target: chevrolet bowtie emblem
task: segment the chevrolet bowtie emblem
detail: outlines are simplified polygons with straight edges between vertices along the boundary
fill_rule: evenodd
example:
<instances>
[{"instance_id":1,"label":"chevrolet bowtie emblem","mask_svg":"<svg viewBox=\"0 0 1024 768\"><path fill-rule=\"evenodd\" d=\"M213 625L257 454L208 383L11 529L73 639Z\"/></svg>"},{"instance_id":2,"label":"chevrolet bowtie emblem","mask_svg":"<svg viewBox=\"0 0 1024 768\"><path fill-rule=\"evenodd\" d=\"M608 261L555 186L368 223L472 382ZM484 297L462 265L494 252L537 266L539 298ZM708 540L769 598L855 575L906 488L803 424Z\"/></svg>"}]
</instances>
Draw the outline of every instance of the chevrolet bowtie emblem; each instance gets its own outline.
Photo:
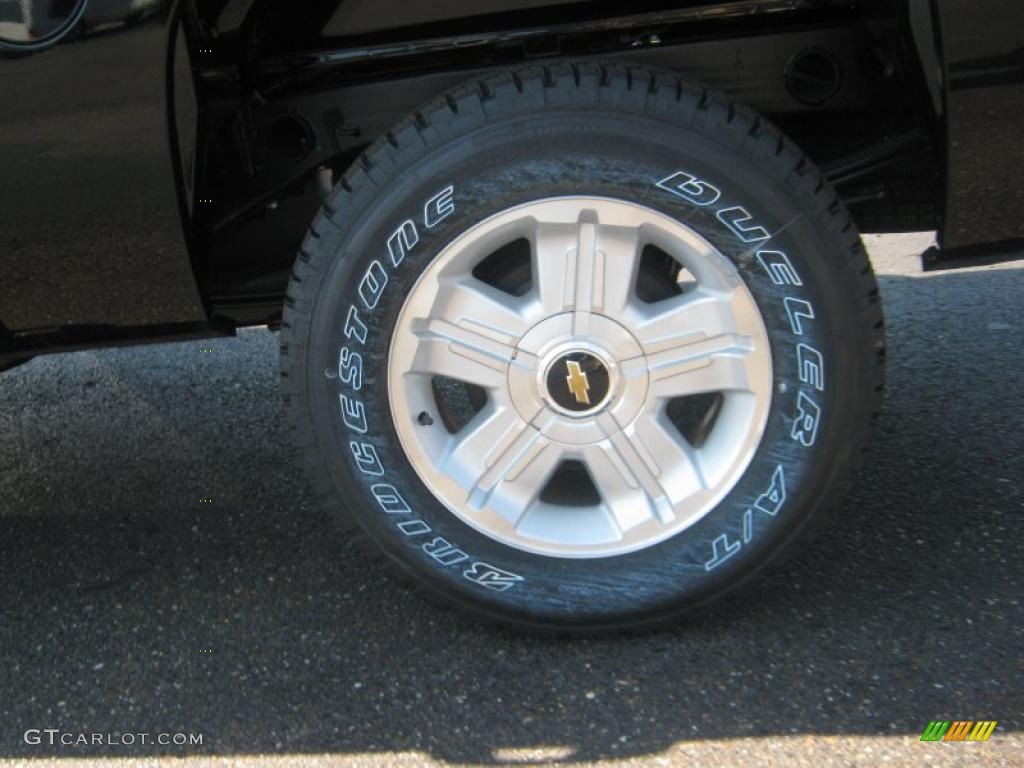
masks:
<instances>
[{"instance_id":1,"label":"chevrolet bowtie emblem","mask_svg":"<svg viewBox=\"0 0 1024 768\"><path fill-rule=\"evenodd\" d=\"M590 388L587 375L581 368L578 361L566 361L568 374L566 378L568 389L578 403L583 404L590 405L589 390Z\"/></svg>"}]
</instances>

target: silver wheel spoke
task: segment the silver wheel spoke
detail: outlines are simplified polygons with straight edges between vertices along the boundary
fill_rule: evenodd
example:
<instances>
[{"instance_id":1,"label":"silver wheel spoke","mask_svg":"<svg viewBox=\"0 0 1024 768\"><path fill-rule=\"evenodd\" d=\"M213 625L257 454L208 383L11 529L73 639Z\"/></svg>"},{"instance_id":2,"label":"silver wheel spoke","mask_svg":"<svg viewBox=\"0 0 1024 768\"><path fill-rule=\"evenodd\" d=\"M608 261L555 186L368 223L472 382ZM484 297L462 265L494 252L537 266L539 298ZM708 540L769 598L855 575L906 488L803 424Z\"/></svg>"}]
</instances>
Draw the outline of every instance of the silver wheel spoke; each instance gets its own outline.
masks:
<instances>
[{"instance_id":1,"label":"silver wheel spoke","mask_svg":"<svg viewBox=\"0 0 1024 768\"><path fill-rule=\"evenodd\" d=\"M746 356L753 350L752 343L748 337L731 334L681 344L655 354L647 358L650 375L650 392L654 397L667 398L706 393L749 390Z\"/></svg>"},{"instance_id":2,"label":"silver wheel spoke","mask_svg":"<svg viewBox=\"0 0 1024 768\"><path fill-rule=\"evenodd\" d=\"M639 419L627 429L621 430L613 423L600 418L608 439L597 445L588 447L585 457L596 487L622 529L626 530L652 517L666 525L676 518L675 505L682 499L700 491L705 487L693 451L670 425L654 417Z\"/></svg>"},{"instance_id":3,"label":"silver wheel spoke","mask_svg":"<svg viewBox=\"0 0 1024 768\"><path fill-rule=\"evenodd\" d=\"M671 508L666 496L660 487L655 487L653 498L649 489L653 484L642 485L635 472L621 455L622 451L610 442L602 445L588 446L585 450L585 460L594 485L622 534L648 521L653 517L660 519L657 501L662 500L661 512L666 521L672 519ZM644 466L641 471L646 478L648 471Z\"/></svg>"},{"instance_id":4,"label":"silver wheel spoke","mask_svg":"<svg viewBox=\"0 0 1024 768\"><path fill-rule=\"evenodd\" d=\"M437 297L431 309L430 318L444 320L452 324L472 331L482 336L514 346L517 340L529 329L531 322L523 313L523 305L516 298L472 277L464 277L457 279L448 278L441 281Z\"/></svg>"},{"instance_id":5,"label":"silver wheel spoke","mask_svg":"<svg viewBox=\"0 0 1024 768\"><path fill-rule=\"evenodd\" d=\"M506 370L516 356L515 343L530 325L511 297L469 276L458 279L447 278L440 281L438 295L433 303L430 317L415 319L411 328L421 342L411 372L442 375L492 389L504 386Z\"/></svg>"},{"instance_id":6,"label":"silver wheel spoke","mask_svg":"<svg viewBox=\"0 0 1024 768\"><path fill-rule=\"evenodd\" d=\"M638 337L645 353L644 365L650 378L651 395L664 398L713 392L750 391L748 356L755 349L753 338L737 329L733 295L698 290L652 307L660 307L659 311L648 311L637 324ZM637 375L640 361L630 361L624 367L629 375Z\"/></svg>"},{"instance_id":7,"label":"silver wheel spoke","mask_svg":"<svg viewBox=\"0 0 1024 768\"><path fill-rule=\"evenodd\" d=\"M589 334L589 314L594 313L615 317L626 309L632 291L640 242L636 229L602 225L586 215L575 224L540 222L536 226L533 243L533 267L539 299L545 311L551 314L566 311L573 311L573 333L579 337Z\"/></svg>"},{"instance_id":8,"label":"silver wheel spoke","mask_svg":"<svg viewBox=\"0 0 1024 768\"><path fill-rule=\"evenodd\" d=\"M520 518L522 513L539 495L550 475L561 461L562 451L542 435L538 429L522 420L512 407L499 407L466 435L456 442L444 464L446 471L455 477L461 478L461 483L467 490L467 503L470 509L478 511L488 505L514 525Z\"/></svg>"},{"instance_id":9,"label":"silver wheel spoke","mask_svg":"<svg viewBox=\"0 0 1024 768\"><path fill-rule=\"evenodd\" d=\"M570 307L574 294L569 283L570 254L574 253L578 240L574 225L545 222L535 222L531 244L531 268L537 294L545 313L551 315L565 311Z\"/></svg>"},{"instance_id":10,"label":"silver wheel spoke","mask_svg":"<svg viewBox=\"0 0 1024 768\"><path fill-rule=\"evenodd\" d=\"M514 347L483 335L474 330L439 319L432 319L414 323L412 329L419 340L419 347L408 371L412 373L441 375L490 389L502 388L505 384L507 369L516 353Z\"/></svg>"},{"instance_id":11,"label":"silver wheel spoke","mask_svg":"<svg viewBox=\"0 0 1024 768\"><path fill-rule=\"evenodd\" d=\"M493 464L504 448L516 440L529 426L514 409L508 406L487 407L459 432L450 439L450 444L440 463L440 468L460 481L464 487L471 488L475 486L480 476Z\"/></svg>"},{"instance_id":12,"label":"silver wheel spoke","mask_svg":"<svg viewBox=\"0 0 1024 768\"><path fill-rule=\"evenodd\" d=\"M513 462L509 464L507 470L495 481L495 495L499 497L495 506L508 519L514 518L513 525L517 527L521 524L531 504L536 502L546 484L562 460L562 449L545 438L539 437L533 441L523 453Z\"/></svg>"},{"instance_id":13,"label":"silver wheel spoke","mask_svg":"<svg viewBox=\"0 0 1024 768\"><path fill-rule=\"evenodd\" d=\"M736 320L732 310L732 295L698 288L685 294L653 304L631 307L628 322L647 355L677 345L681 340L697 336L718 336L737 332Z\"/></svg>"}]
</instances>

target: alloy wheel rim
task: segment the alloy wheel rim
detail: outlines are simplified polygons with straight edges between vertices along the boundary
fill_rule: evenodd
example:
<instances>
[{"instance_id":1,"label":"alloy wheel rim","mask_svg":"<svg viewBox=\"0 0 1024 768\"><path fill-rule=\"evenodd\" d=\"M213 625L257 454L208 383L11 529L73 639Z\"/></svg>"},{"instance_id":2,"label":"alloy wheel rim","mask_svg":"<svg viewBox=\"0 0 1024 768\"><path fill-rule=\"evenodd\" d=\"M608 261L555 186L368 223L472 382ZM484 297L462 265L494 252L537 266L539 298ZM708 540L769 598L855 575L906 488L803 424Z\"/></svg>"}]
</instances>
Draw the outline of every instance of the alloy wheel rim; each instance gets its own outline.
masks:
<instances>
[{"instance_id":1,"label":"alloy wheel rim","mask_svg":"<svg viewBox=\"0 0 1024 768\"><path fill-rule=\"evenodd\" d=\"M685 530L707 515L738 482L761 442L771 401L772 375L769 339L755 301L731 262L691 228L643 205L608 198L559 196L519 205L489 217L459 236L433 259L407 296L394 330L388 356L388 399L400 444L424 486L458 518L498 542L536 554L574 558L604 557L645 549ZM508 244L526 241L529 285L513 291L482 278L478 268ZM636 286L641 269L649 271L648 253L671 259L668 271L681 273L667 297L642 299ZM692 435L685 431L676 414L700 400L711 404ZM465 410L461 423L451 412Z\"/></svg>"}]
</instances>

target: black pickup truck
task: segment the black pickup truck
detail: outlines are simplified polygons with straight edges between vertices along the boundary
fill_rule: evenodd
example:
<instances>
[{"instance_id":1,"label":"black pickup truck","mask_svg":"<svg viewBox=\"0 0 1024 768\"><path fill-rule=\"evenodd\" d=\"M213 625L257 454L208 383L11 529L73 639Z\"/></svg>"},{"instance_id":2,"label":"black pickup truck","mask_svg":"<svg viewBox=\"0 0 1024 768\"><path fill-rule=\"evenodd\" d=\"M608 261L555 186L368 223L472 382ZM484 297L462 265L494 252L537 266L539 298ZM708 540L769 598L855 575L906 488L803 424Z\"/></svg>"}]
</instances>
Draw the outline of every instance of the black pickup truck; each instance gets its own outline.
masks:
<instances>
[{"instance_id":1,"label":"black pickup truck","mask_svg":"<svg viewBox=\"0 0 1024 768\"><path fill-rule=\"evenodd\" d=\"M859 232L938 230L938 246L922 255L925 269L992 261L1023 240L1024 12L1019 0L635 0L474 0L0 0L0 371L40 355L93 347L230 335L245 325L278 328L285 405L314 490L337 517L384 552L384 560L426 595L508 626L566 631L635 628L665 622L729 592L806 540L820 517L842 494L880 403L885 346L881 302Z\"/></svg>"}]
</instances>

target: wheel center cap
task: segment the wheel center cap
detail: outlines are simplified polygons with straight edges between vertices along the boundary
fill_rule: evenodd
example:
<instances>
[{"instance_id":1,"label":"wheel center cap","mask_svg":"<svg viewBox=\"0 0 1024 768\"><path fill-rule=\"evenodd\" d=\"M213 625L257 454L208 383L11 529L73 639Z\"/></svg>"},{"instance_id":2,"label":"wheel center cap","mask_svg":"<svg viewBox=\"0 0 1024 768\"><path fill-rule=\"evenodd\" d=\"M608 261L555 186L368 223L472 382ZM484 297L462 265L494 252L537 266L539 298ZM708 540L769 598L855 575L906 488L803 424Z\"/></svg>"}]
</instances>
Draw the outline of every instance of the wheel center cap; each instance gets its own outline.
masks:
<instances>
[{"instance_id":1,"label":"wheel center cap","mask_svg":"<svg viewBox=\"0 0 1024 768\"><path fill-rule=\"evenodd\" d=\"M610 393L611 385L608 367L598 356L583 350L573 350L557 356L550 364L545 375L545 384L549 400L562 410L576 416L584 416L599 410L606 402Z\"/></svg>"},{"instance_id":2,"label":"wheel center cap","mask_svg":"<svg viewBox=\"0 0 1024 768\"><path fill-rule=\"evenodd\" d=\"M582 324L574 313L564 313L543 320L529 330L519 341L517 359L508 369L508 392L515 407L523 420L542 433L545 438L561 444L579 446L592 445L608 438L608 432L633 421L646 402L648 380L646 363L642 348L621 325L607 317L591 313ZM574 333L577 325L586 326L586 335Z\"/></svg>"}]
</instances>

